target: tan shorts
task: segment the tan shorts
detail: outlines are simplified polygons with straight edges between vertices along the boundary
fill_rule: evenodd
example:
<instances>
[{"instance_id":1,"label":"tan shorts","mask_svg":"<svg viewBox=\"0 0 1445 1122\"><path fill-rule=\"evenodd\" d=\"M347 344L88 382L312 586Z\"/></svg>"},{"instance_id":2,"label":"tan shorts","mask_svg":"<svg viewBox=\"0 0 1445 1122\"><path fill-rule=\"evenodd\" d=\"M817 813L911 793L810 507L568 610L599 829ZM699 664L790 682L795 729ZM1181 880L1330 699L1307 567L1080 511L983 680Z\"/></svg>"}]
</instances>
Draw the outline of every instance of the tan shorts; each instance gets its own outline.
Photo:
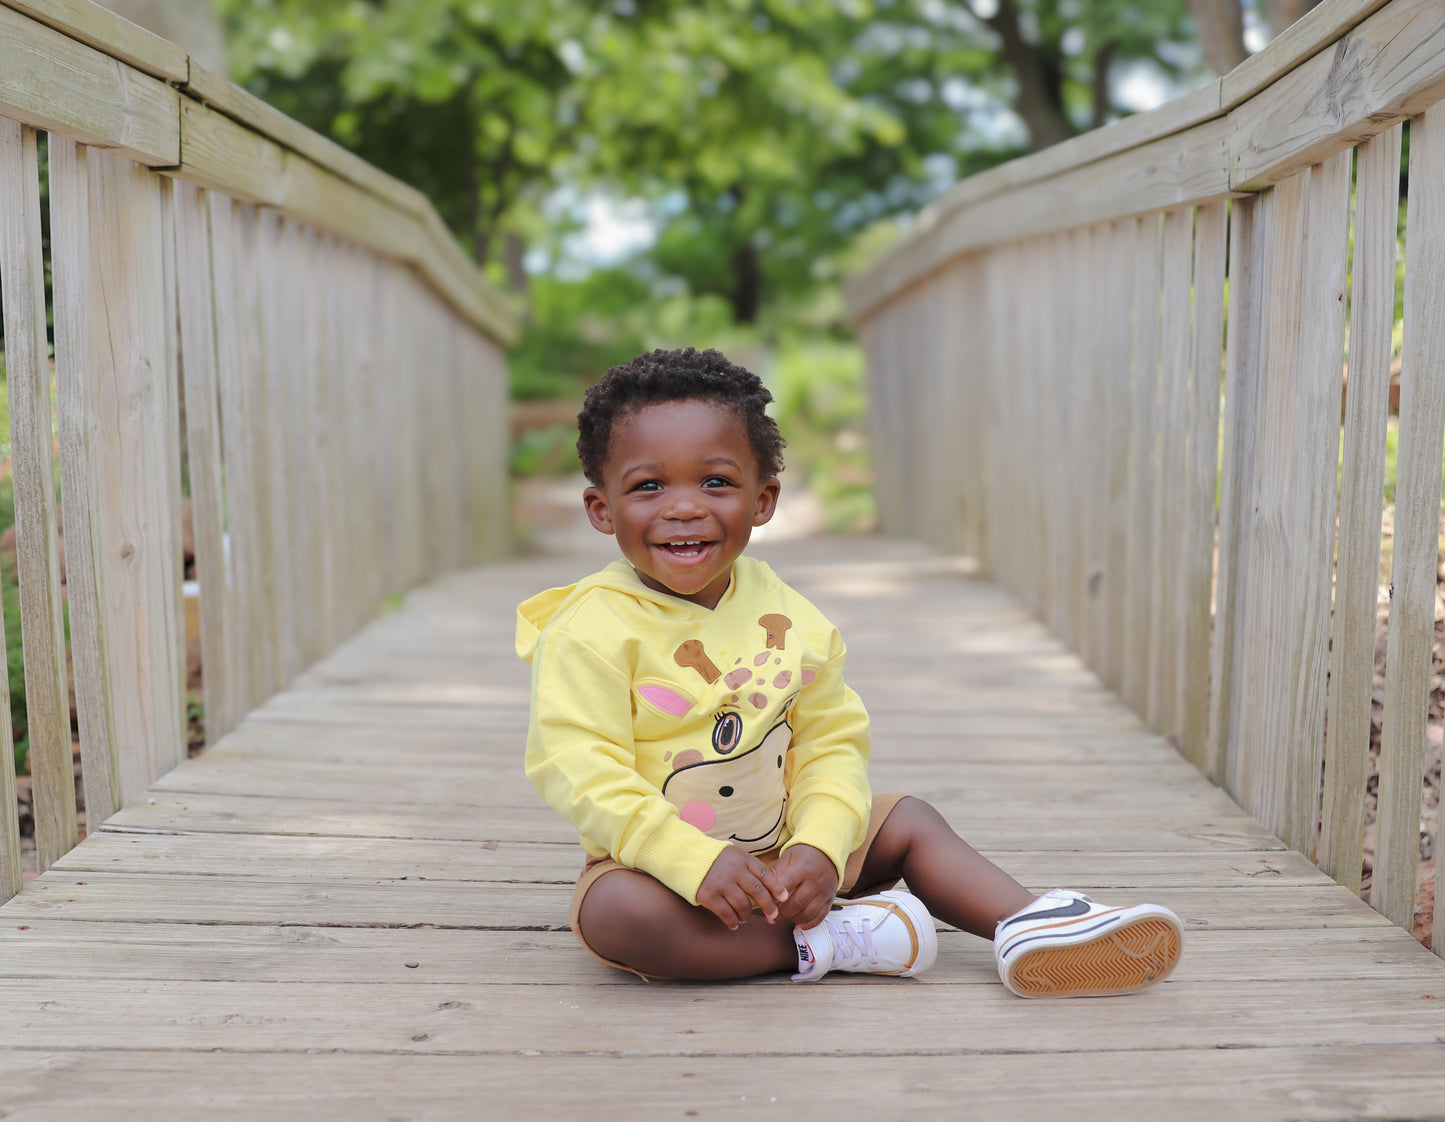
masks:
<instances>
[{"instance_id":1,"label":"tan shorts","mask_svg":"<svg viewBox=\"0 0 1445 1122\"><path fill-rule=\"evenodd\" d=\"M905 795L885 794L873 796L869 821L865 837L860 845L848 858L838 892L838 896L849 897L855 894L879 891L892 887L898 880L866 885L857 884L864 862L881 826ZM604 957L590 947L580 928L579 919L582 903L587 893L595 882L608 873L629 868L609 857L589 858L578 878L570 906L569 919L571 929L587 952L599 961L647 979L653 977ZM778 859L781 851L772 850L757 856L771 867Z\"/></svg>"}]
</instances>

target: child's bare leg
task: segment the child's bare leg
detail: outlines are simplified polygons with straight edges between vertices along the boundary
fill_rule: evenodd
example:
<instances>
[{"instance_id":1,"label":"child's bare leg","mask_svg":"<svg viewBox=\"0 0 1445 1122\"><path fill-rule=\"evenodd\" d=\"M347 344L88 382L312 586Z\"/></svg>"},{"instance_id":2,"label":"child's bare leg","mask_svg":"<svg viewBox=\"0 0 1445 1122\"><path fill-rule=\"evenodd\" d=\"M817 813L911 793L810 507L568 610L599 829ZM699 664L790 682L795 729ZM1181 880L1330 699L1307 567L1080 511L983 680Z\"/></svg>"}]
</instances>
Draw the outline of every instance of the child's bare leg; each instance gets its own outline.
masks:
<instances>
[{"instance_id":1,"label":"child's bare leg","mask_svg":"<svg viewBox=\"0 0 1445 1122\"><path fill-rule=\"evenodd\" d=\"M935 917L980 937L992 939L998 922L1031 903L1035 896L966 843L930 804L911 797L901 800L885 820L869 850L858 883L862 888L901 877Z\"/></svg>"},{"instance_id":2,"label":"child's bare leg","mask_svg":"<svg viewBox=\"0 0 1445 1122\"><path fill-rule=\"evenodd\" d=\"M769 924L758 914L732 931L708 910L690 904L648 874L622 868L599 878L585 895L578 920L591 948L606 958L651 975L669 978L704 980L733 979L798 968L798 956L791 923Z\"/></svg>"}]
</instances>

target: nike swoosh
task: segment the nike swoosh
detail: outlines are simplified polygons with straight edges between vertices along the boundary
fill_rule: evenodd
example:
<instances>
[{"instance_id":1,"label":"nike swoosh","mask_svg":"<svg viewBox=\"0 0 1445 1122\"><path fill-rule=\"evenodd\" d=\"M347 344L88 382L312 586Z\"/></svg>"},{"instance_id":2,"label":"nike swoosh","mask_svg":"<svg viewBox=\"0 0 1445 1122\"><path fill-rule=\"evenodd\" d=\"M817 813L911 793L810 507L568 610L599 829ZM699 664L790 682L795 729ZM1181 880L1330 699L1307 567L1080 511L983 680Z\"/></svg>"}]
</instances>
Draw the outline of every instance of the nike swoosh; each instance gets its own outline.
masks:
<instances>
[{"instance_id":1,"label":"nike swoosh","mask_svg":"<svg viewBox=\"0 0 1445 1122\"><path fill-rule=\"evenodd\" d=\"M1000 930L1018 922L1071 917L1084 915L1090 910L1091 904L1084 900L1076 899L1065 905L1051 910L1029 913L1015 917L1002 924Z\"/></svg>"}]
</instances>

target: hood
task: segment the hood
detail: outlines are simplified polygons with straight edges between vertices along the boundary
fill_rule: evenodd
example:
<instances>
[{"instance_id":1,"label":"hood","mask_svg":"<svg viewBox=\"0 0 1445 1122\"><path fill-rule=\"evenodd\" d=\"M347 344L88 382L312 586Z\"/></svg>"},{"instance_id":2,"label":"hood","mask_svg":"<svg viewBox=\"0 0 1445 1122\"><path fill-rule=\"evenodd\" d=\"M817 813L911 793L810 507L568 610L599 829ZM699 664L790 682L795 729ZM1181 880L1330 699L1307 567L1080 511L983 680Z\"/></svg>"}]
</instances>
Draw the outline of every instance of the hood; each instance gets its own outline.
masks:
<instances>
[{"instance_id":1,"label":"hood","mask_svg":"<svg viewBox=\"0 0 1445 1122\"><path fill-rule=\"evenodd\" d=\"M521 603L517 610L515 641L517 655L530 664L543 629L594 590L604 588L625 592L639 599L665 602L663 594L654 592L642 584L630 564L623 560L616 560L602 570L575 584L546 590Z\"/></svg>"}]
</instances>

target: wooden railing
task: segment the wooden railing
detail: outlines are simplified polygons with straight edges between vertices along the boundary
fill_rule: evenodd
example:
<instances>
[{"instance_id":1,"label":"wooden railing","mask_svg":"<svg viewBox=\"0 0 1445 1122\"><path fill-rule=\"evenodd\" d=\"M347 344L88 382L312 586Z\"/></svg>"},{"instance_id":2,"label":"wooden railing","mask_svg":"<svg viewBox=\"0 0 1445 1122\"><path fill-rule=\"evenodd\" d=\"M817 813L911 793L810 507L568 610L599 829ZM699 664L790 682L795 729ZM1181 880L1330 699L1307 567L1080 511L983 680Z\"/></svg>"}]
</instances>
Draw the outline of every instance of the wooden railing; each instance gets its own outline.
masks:
<instances>
[{"instance_id":1,"label":"wooden railing","mask_svg":"<svg viewBox=\"0 0 1445 1122\"><path fill-rule=\"evenodd\" d=\"M1166 106L961 183L849 291L868 351L879 506L885 527L973 554L1017 593L1155 728L1285 840L1358 891L1368 793L1377 595L1399 240L1404 244L1403 343L1389 627L1371 904L1408 929L1415 901L1435 626L1445 398L1445 104L1445 5L1436 0L1329 0L1225 78ZM1408 223L1398 234L1402 137L1408 137ZM1436 895L1434 948L1445 946L1445 896Z\"/></svg>"},{"instance_id":2,"label":"wooden railing","mask_svg":"<svg viewBox=\"0 0 1445 1122\"><path fill-rule=\"evenodd\" d=\"M504 347L514 333L512 318L454 242L425 198L193 63L180 49L83 0L5 0L0 10L0 254L28 726L39 868L43 870L77 842L64 606L68 607L86 816L98 824L187 755L181 534L184 491L193 512L207 739L212 740L371 617L387 598L431 576L499 552L507 545ZM22 880L9 709L0 708L0 900L18 891ZM53 379L49 356L41 155L48 158L48 225L54 335Z\"/></svg>"}]
</instances>

